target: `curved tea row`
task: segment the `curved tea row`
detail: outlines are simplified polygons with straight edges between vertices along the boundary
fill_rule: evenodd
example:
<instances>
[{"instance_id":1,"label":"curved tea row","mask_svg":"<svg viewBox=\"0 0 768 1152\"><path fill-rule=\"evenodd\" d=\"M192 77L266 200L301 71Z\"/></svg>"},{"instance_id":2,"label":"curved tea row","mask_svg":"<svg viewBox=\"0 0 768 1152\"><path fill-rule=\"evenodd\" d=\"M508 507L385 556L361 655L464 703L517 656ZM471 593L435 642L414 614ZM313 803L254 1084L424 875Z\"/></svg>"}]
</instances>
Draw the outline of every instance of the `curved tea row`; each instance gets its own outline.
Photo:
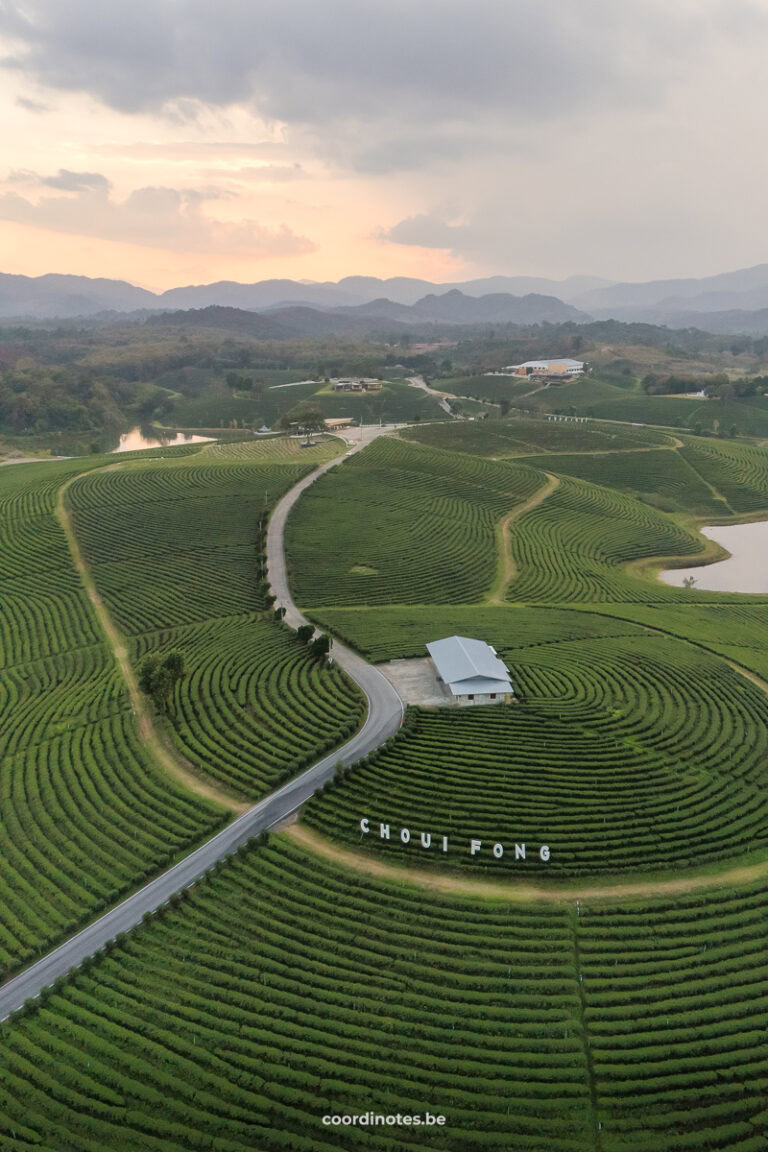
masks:
<instances>
[{"instance_id":1,"label":"curved tea row","mask_svg":"<svg viewBox=\"0 0 768 1152\"><path fill-rule=\"evenodd\" d=\"M294 596L304 609L319 605L375 605L395 603L459 603L482 599L494 579L497 563L496 527L500 519L542 486L546 478L531 469L445 453L386 437L377 441L318 480L303 496L288 520L286 546Z\"/></svg>"},{"instance_id":2,"label":"curved tea row","mask_svg":"<svg viewBox=\"0 0 768 1152\"><path fill-rule=\"evenodd\" d=\"M62 1145L130 1152L260 1149L269 1152L325 1147L345 1149L411 1147L522 1152L705 1152L758 1152L768 1133L762 1093L767 1070L764 927L768 898L763 888L626 907L510 905L445 897L340 871L280 839L242 854L50 995L4 1032L3 1096L0 1102L0 1137L9 1152ZM421 1130L323 1125L324 1115L365 1114L444 1114L446 1124Z\"/></svg>"},{"instance_id":3,"label":"curved tea row","mask_svg":"<svg viewBox=\"0 0 768 1152\"><path fill-rule=\"evenodd\" d=\"M768 701L761 691L718 658L671 639L648 635L544 643L504 654L523 698L521 703L474 709L413 710L405 727L393 743L342 775L342 781L308 802L305 821L329 836L404 863L491 870L495 874L578 876L687 867L736 857L768 846ZM523 866L514 856L515 843L532 845ZM551 849L551 858L543 863L536 854L543 843ZM447 835L451 849L446 856L437 847L440 838ZM421 830L433 834L429 851L420 842ZM360 819L369 817L371 833L361 836ZM492 856L494 843L505 846L502 860ZM470 840L482 840L482 850L471 855ZM411 833L408 845L400 840L403 827ZM380 824L389 825L389 838L381 834Z\"/></svg>"},{"instance_id":4,"label":"curved tea row","mask_svg":"<svg viewBox=\"0 0 768 1152\"><path fill-rule=\"evenodd\" d=\"M684 595L680 590L627 575L622 567L629 562L657 556L694 556L704 548L702 542L669 517L644 504L614 490L567 476L543 504L525 513L515 525L511 538L511 549L518 573L508 588L507 599L514 601L552 602L680 600Z\"/></svg>"},{"instance_id":5,"label":"curved tea row","mask_svg":"<svg viewBox=\"0 0 768 1152\"><path fill-rule=\"evenodd\" d=\"M363 699L337 667L325 668L291 632L257 615L215 619L204 624L150 633L139 638L136 645L137 659L150 651L180 650L184 655L186 674L176 687L170 718L172 737L181 754L203 774L219 780L232 791L254 799L267 794L345 740L357 729L365 714Z\"/></svg>"}]
</instances>

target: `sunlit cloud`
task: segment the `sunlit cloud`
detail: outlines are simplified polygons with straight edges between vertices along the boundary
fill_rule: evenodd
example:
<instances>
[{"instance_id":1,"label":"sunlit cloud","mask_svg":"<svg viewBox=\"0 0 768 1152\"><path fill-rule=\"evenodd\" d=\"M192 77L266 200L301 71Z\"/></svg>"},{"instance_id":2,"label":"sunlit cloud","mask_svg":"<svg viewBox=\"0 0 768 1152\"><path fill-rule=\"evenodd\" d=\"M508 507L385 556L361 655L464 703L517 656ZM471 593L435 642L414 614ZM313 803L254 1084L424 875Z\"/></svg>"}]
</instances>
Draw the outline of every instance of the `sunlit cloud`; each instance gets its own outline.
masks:
<instances>
[{"instance_id":1,"label":"sunlit cloud","mask_svg":"<svg viewBox=\"0 0 768 1152\"><path fill-rule=\"evenodd\" d=\"M121 202L111 195L109 182L95 174L60 173L57 177L41 179L41 184L74 192L72 196L43 196L35 202L12 191L0 196L0 219L50 230L183 252L235 252L256 258L294 255L311 252L315 246L308 238L296 234L286 226L269 228L249 219L234 223L215 219L204 212L204 204L220 195L214 190L181 190L165 187L148 187L136 189Z\"/></svg>"}]
</instances>

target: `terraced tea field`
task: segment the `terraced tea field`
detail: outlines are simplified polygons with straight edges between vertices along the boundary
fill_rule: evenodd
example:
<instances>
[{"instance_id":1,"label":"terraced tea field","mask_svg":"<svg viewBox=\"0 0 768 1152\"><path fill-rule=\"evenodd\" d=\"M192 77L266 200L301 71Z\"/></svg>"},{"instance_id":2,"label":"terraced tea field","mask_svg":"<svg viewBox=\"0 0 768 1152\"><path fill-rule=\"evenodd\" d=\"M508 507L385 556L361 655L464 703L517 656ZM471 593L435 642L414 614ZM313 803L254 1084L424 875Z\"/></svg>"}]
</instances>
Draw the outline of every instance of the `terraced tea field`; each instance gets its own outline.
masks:
<instances>
[{"instance_id":1,"label":"terraced tea field","mask_svg":"<svg viewBox=\"0 0 768 1152\"><path fill-rule=\"evenodd\" d=\"M517 523L510 542L516 573L507 590L508 600L530 602L679 601L684 594L679 590L625 573L626 564L656 557L694 557L704 549L701 539L671 518L615 490L581 480L565 478L544 504L526 513Z\"/></svg>"},{"instance_id":2,"label":"terraced tea field","mask_svg":"<svg viewBox=\"0 0 768 1152\"><path fill-rule=\"evenodd\" d=\"M233 795L256 799L350 736L363 719L363 701L338 668L322 668L290 631L263 617L264 591L258 569L258 522L265 511L310 468L341 451L338 441L301 451L294 441L268 441L210 448L189 463L100 472L76 482L69 491L75 530L97 587L112 618L132 641L136 665L147 652L182 651L188 673L177 686L169 720L169 735L183 759L199 774L220 781Z\"/></svg>"},{"instance_id":3,"label":"terraced tea field","mask_svg":"<svg viewBox=\"0 0 768 1152\"><path fill-rule=\"evenodd\" d=\"M0 811L0 976L30 960L220 826L227 814L212 803L186 793L149 761L136 737L129 702L71 560L65 536L54 514L57 487L86 467L104 465L104 459L20 466L0 470L0 573L3 591L0 618Z\"/></svg>"},{"instance_id":4,"label":"terraced tea field","mask_svg":"<svg viewBox=\"0 0 768 1152\"><path fill-rule=\"evenodd\" d=\"M323 668L295 638L292 631L256 614L216 617L201 624L140 634L134 643L138 659L150 652L182 651L187 672L176 688L170 727L173 743L183 758L205 776L216 779L237 795L258 798L286 781L353 734L364 718L364 703L338 668Z\"/></svg>"},{"instance_id":5,"label":"terraced tea field","mask_svg":"<svg viewBox=\"0 0 768 1152\"><path fill-rule=\"evenodd\" d=\"M402 438L438 448L492 458L514 457L532 452L602 452L651 447L655 445L672 445L672 438L666 434L652 429L594 423L559 422L519 418L505 420L489 419L468 423L455 421L408 428L399 434Z\"/></svg>"},{"instance_id":6,"label":"terraced tea field","mask_svg":"<svg viewBox=\"0 0 768 1152\"><path fill-rule=\"evenodd\" d=\"M524 700L505 708L414 710L394 743L347 773L341 783L312 799L305 809L305 822L335 839L404 862L515 873L522 879L535 875L562 877L687 868L768 848L768 702L764 693L718 658L674 640L637 631L623 636L541 643L501 650ZM449 837L449 855L424 850L417 832ZM523 866L514 858L514 843L537 845ZM470 836L483 840L485 849L473 857L469 851ZM535 853L543 842L551 848L551 859L543 864ZM501 861L491 855L494 841L508 846ZM413 833L409 845L401 844L398 831L405 826ZM360 835L360 818L370 817L372 834ZM380 838L379 824L391 825L391 839Z\"/></svg>"},{"instance_id":7,"label":"terraced tea field","mask_svg":"<svg viewBox=\"0 0 768 1152\"><path fill-rule=\"evenodd\" d=\"M545 454L521 458L528 464L561 475L566 475L625 492L664 512L687 512L700 517L721 518L732 515L732 510L723 497L719 498L681 454L675 451L660 449L640 452L622 452L582 454Z\"/></svg>"},{"instance_id":8,"label":"terraced tea field","mask_svg":"<svg viewBox=\"0 0 768 1152\"><path fill-rule=\"evenodd\" d=\"M497 523L501 517L529 498L546 480L538 472L515 465L455 456L385 437L325 475L307 491L289 518L286 547L296 601L307 609L317 605L470 602L481 598L492 582L497 564Z\"/></svg>"},{"instance_id":9,"label":"terraced tea field","mask_svg":"<svg viewBox=\"0 0 768 1152\"><path fill-rule=\"evenodd\" d=\"M0 1140L9 1152L58 1147L126 1152L191 1152L212 1148L285 1152L289 1149L429 1147L476 1152L492 1147L520 1152L700 1152L704 1149L758 1152L768 1133L762 1093L768 1071L764 888L629 906L518 905L441 896L407 886L393 886L334 868L279 837L268 846L243 854L51 995L26 1018L3 1028ZM323 1126L324 1114L377 1112L444 1114L446 1125L429 1129L376 1127L364 1131Z\"/></svg>"},{"instance_id":10,"label":"terraced tea field","mask_svg":"<svg viewBox=\"0 0 768 1152\"><path fill-rule=\"evenodd\" d=\"M359 650L371 661L377 663L399 658L424 657L426 643L438 636L454 633L477 637L505 652L541 643L604 636L636 634L636 624L606 615L554 606L545 608L522 605L389 606L372 609L358 608L325 609L322 615L333 632ZM632 620L634 606L628 606L628 621Z\"/></svg>"},{"instance_id":11,"label":"terraced tea field","mask_svg":"<svg viewBox=\"0 0 768 1152\"><path fill-rule=\"evenodd\" d=\"M716 488L736 513L751 513L768 509L768 451L764 446L693 438L686 438L680 454L705 480Z\"/></svg>"},{"instance_id":12,"label":"terraced tea field","mask_svg":"<svg viewBox=\"0 0 768 1152\"><path fill-rule=\"evenodd\" d=\"M690 514L758 508L766 456L762 448L688 438L680 450L661 433L522 421L526 462L489 459L516 454L503 422L418 429L407 440L381 439L310 486L288 520L291 579L296 601L375 660L422 654L425 641L457 631L495 644L521 690L518 704L493 708L409 711L399 734L308 802L302 818L330 843L329 856L313 855L291 834L248 847L0 1029L0 1144L5 1152L64 1149L80 1152L317 1152L433 1148L459 1152L762 1152L768 1144L768 968L766 940L768 830L768 623L764 602L672 589L644 576L643 560L700 553ZM262 515L310 466L336 449L268 441L212 446L178 461L144 461L78 478L66 490L77 539L109 612L130 643L131 657L180 648L188 670L172 698L167 734L180 761L242 798L263 795L349 735L361 720L362 700L336 668L324 668L264 610ZM127 699L53 513L59 486L77 474L74 465L50 464L0 482L3 606L0 746L0 966L17 967L212 830L227 814L175 784L150 761L137 739ZM443 868L443 880L484 892L440 894L425 885L374 878L331 859L339 845L370 861ZM599 883L641 883L646 892L685 869L712 887L675 898L583 899ZM444 1127L330 1127L324 1114L368 1112L445 1114ZM545 900L515 898L516 879L546 882ZM739 888L717 888L717 873L749 862ZM420 845L420 831L450 840L445 857ZM560 481L536 504L549 473ZM493 874L508 882L488 896ZM372 827L361 844L360 816Z\"/></svg>"}]
</instances>

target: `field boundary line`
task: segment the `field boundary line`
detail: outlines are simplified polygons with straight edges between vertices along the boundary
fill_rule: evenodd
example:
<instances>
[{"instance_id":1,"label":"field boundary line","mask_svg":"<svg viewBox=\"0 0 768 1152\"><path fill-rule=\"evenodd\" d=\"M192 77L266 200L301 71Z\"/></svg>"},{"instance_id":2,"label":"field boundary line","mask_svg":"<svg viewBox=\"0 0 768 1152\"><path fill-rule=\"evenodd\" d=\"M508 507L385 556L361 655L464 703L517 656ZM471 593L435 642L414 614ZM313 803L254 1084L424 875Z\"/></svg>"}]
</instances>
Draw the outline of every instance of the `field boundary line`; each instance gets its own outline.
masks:
<instances>
[{"instance_id":1,"label":"field boundary line","mask_svg":"<svg viewBox=\"0 0 768 1152\"><path fill-rule=\"evenodd\" d=\"M212 782L207 781L187 767L167 748L155 727L148 705L141 692L130 659L126 641L115 625L105 605L82 553L75 533L66 498L68 488L77 480L103 469L96 469L70 478L58 490L55 511L66 538L73 564L81 579L89 601L114 658L125 685L136 722L139 738L151 756L162 769L192 792L215 803L232 813L241 814L251 807L250 803L234 796Z\"/></svg>"},{"instance_id":2,"label":"field boundary line","mask_svg":"<svg viewBox=\"0 0 768 1152\"><path fill-rule=\"evenodd\" d=\"M434 892L478 897L522 904L537 902L572 904L580 900L623 902L629 897L650 898L683 895L696 891L743 885L768 877L768 859L752 864L726 866L720 871L712 871L657 881L649 880L602 884L593 881L577 886L549 887L532 882L515 882L506 880L477 879L470 875L434 871L416 867L391 864L370 854L343 847L302 823L280 828L280 833L289 837L306 850L357 873L396 883L406 884Z\"/></svg>"},{"instance_id":3,"label":"field boundary line","mask_svg":"<svg viewBox=\"0 0 768 1152\"><path fill-rule=\"evenodd\" d=\"M513 522L540 505L558 488L561 482L560 477L548 472L541 472L547 478L546 482L537 489L532 496L514 508L499 521L496 526L497 556L497 572L491 590L483 603L499 607L505 604L504 596L509 585L518 571L511 551L511 541L510 526Z\"/></svg>"},{"instance_id":4,"label":"field boundary line","mask_svg":"<svg viewBox=\"0 0 768 1152\"><path fill-rule=\"evenodd\" d=\"M695 465L688 460L677 451L678 457L698 478L711 492L715 500L722 503L729 512L735 515L734 509L730 505L722 493L709 481L706 478ZM685 442L679 441L679 448L686 448Z\"/></svg>"}]
</instances>

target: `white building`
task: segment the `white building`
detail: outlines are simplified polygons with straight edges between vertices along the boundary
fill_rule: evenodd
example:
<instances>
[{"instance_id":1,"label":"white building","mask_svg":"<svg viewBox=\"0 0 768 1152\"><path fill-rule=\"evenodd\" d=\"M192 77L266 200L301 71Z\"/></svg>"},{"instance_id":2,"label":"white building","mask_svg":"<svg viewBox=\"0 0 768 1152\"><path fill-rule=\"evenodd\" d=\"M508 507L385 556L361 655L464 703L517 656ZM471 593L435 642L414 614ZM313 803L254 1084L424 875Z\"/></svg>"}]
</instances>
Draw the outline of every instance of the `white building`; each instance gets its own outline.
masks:
<instances>
[{"instance_id":1,"label":"white building","mask_svg":"<svg viewBox=\"0 0 768 1152\"><path fill-rule=\"evenodd\" d=\"M439 679L443 681L452 698L452 704L461 705L485 704L507 702L514 693L509 671L493 647L479 640L457 636L452 636L426 645Z\"/></svg>"},{"instance_id":2,"label":"white building","mask_svg":"<svg viewBox=\"0 0 768 1152\"><path fill-rule=\"evenodd\" d=\"M585 368L585 363L569 358L532 360L516 365L510 365L503 369L504 374L544 376L574 376L582 374Z\"/></svg>"}]
</instances>

